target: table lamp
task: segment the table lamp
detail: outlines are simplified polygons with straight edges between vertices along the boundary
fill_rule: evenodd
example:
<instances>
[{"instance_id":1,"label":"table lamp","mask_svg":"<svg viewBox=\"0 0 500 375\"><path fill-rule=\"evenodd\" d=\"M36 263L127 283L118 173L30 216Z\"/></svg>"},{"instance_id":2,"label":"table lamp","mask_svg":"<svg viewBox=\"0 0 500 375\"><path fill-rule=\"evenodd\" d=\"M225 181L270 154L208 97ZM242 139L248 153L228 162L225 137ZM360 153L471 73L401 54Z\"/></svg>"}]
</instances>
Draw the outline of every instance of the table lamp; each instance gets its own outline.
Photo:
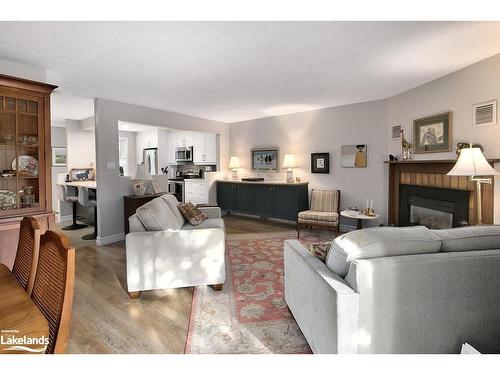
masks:
<instances>
[{"instance_id":1,"label":"table lamp","mask_svg":"<svg viewBox=\"0 0 500 375\"><path fill-rule=\"evenodd\" d=\"M240 163L239 157L235 156L231 156L229 165L229 169L233 170L232 171L232 178L233 180L237 180L238 178L238 169L241 168Z\"/></svg>"},{"instance_id":2,"label":"table lamp","mask_svg":"<svg viewBox=\"0 0 500 375\"><path fill-rule=\"evenodd\" d=\"M292 169L297 167L296 163L295 156L294 154L285 154L284 157L283 165L282 166L283 168L287 168L287 183L292 183L294 182L293 175L293 171Z\"/></svg>"},{"instance_id":3,"label":"table lamp","mask_svg":"<svg viewBox=\"0 0 500 375\"><path fill-rule=\"evenodd\" d=\"M146 191L146 185L145 181L149 181L154 179L152 177L147 170L145 165L140 163L137 167L135 176L132 179L132 181L135 181L132 186L133 188L134 194L140 196L144 195Z\"/></svg>"},{"instance_id":4,"label":"table lamp","mask_svg":"<svg viewBox=\"0 0 500 375\"><path fill-rule=\"evenodd\" d=\"M454 167L446 174L450 176L467 176L471 178L471 181L476 182L477 200L477 224L482 226L482 213L481 190L481 184L491 184L491 178L484 178L484 176L490 176L499 174L488 162L485 158L480 148L474 147L471 144L469 148L463 148ZM481 177L475 177L477 176L483 176Z\"/></svg>"}]
</instances>

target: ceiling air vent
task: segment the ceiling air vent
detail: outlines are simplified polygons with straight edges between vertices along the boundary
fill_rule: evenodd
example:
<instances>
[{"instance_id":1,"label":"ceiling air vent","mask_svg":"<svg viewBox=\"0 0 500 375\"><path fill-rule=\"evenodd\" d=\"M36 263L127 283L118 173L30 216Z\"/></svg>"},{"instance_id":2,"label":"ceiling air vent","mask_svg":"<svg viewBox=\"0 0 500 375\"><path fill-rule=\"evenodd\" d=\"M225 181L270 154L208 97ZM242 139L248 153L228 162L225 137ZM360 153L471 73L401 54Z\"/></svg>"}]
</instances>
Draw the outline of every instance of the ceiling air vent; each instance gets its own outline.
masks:
<instances>
[{"instance_id":1,"label":"ceiling air vent","mask_svg":"<svg viewBox=\"0 0 500 375\"><path fill-rule=\"evenodd\" d=\"M473 126L481 126L492 125L496 124L497 120L496 116L497 102L495 99L490 101L474 105L473 108Z\"/></svg>"}]
</instances>

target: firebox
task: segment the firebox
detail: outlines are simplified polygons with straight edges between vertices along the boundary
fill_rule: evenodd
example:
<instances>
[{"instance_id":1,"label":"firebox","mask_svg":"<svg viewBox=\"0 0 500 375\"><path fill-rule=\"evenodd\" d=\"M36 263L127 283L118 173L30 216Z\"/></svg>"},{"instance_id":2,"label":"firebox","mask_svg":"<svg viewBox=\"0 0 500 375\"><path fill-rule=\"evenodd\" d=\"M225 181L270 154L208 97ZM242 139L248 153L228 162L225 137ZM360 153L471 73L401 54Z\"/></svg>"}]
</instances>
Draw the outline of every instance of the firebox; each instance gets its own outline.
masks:
<instances>
[{"instance_id":1,"label":"firebox","mask_svg":"<svg viewBox=\"0 0 500 375\"><path fill-rule=\"evenodd\" d=\"M470 192L466 190L447 189L400 184L399 200L399 226L422 225L432 229L440 229L456 227L468 225L469 201L469 196Z\"/></svg>"}]
</instances>

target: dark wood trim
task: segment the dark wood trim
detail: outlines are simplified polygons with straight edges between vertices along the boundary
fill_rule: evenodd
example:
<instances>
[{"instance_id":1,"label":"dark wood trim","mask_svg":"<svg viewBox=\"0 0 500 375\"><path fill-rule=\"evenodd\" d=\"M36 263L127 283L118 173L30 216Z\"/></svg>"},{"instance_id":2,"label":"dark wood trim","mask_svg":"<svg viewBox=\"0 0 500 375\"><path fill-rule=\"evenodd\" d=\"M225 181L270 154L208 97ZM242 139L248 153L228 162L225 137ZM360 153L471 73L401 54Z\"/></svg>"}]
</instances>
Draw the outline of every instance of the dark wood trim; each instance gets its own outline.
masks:
<instances>
[{"instance_id":1,"label":"dark wood trim","mask_svg":"<svg viewBox=\"0 0 500 375\"><path fill-rule=\"evenodd\" d=\"M58 86L42 82L21 78L11 76L2 74L0 74L0 85L11 86L9 87L17 88L23 90L27 90L36 92L49 94L58 87Z\"/></svg>"}]
</instances>

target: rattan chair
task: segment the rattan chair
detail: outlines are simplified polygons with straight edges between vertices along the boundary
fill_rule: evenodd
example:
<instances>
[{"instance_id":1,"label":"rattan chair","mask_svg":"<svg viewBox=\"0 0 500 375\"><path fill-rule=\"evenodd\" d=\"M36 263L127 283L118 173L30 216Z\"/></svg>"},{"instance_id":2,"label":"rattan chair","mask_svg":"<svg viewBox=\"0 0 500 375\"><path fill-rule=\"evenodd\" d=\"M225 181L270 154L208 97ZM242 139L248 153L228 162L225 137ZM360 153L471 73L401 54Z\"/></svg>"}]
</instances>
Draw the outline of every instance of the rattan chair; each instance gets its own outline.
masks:
<instances>
[{"instance_id":1,"label":"rattan chair","mask_svg":"<svg viewBox=\"0 0 500 375\"><path fill-rule=\"evenodd\" d=\"M68 341L72 307L74 285L75 269L75 250L70 246L69 239L63 234L56 233L52 231L47 231L41 237L38 264L31 297L48 321L49 325L49 344L45 353L65 353Z\"/></svg>"},{"instance_id":2,"label":"rattan chair","mask_svg":"<svg viewBox=\"0 0 500 375\"><path fill-rule=\"evenodd\" d=\"M32 217L24 217L20 223L20 227L18 245L12 272L24 289L30 294L31 294L38 257L40 238L40 228L36 219Z\"/></svg>"},{"instance_id":3,"label":"rattan chair","mask_svg":"<svg viewBox=\"0 0 500 375\"><path fill-rule=\"evenodd\" d=\"M311 229L315 226L324 227L334 230L336 236L339 234L340 202L340 190L325 190L313 189L311 192L311 205L310 210L299 212L296 225L297 233L297 238L299 238L301 226L307 227L308 225Z\"/></svg>"}]
</instances>

